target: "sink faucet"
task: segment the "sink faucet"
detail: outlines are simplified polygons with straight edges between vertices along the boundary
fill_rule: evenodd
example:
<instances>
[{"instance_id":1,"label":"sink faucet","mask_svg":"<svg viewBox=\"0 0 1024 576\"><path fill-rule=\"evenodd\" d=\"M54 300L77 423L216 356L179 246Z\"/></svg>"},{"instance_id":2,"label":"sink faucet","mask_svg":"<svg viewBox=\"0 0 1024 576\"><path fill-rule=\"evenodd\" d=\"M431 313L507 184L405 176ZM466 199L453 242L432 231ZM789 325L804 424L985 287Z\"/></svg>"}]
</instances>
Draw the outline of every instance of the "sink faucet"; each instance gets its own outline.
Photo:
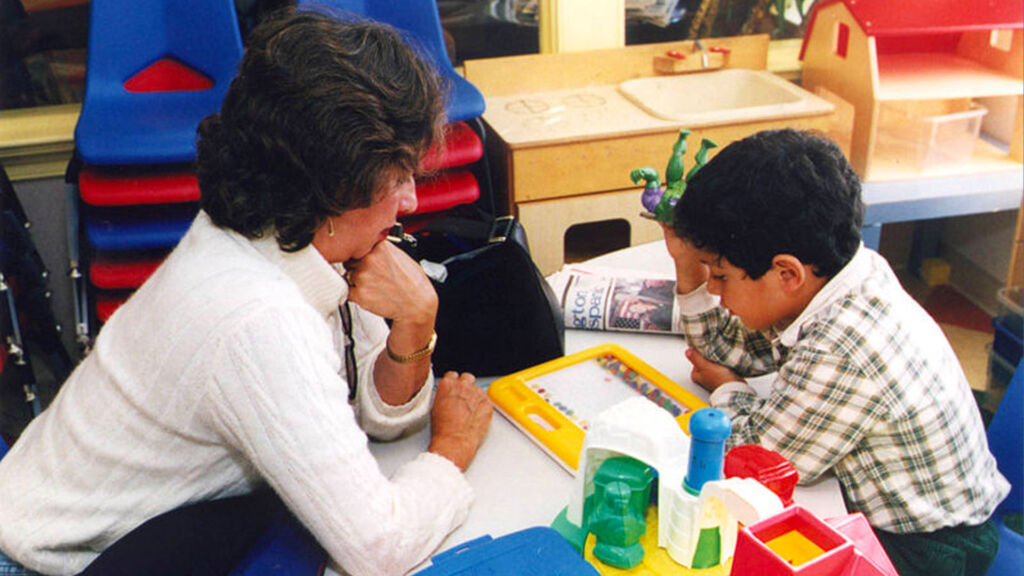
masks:
<instances>
[{"instance_id":1,"label":"sink faucet","mask_svg":"<svg viewBox=\"0 0 1024 576\"><path fill-rule=\"evenodd\" d=\"M707 69L709 66L709 58L707 50L702 43L699 38L694 40L693 47L693 53L700 49L701 55L701 64L703 69Z\"/></svg>"}]
</instances>

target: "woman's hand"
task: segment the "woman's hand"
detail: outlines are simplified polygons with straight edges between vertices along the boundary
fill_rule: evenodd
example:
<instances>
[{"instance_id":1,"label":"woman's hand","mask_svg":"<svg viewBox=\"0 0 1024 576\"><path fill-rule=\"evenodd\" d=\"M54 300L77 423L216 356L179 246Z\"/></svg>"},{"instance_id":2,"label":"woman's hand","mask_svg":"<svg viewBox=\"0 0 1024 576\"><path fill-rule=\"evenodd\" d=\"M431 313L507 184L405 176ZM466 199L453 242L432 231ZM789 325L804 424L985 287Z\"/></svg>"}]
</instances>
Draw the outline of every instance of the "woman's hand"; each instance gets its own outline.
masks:
<instances>
[{"instance_id":1,"label":"woman's hand","mask_svg":"<svg viewBox=\"0 0 1024 576\"><path fill-rule=\"evenodd\" d=\"M345 263L346 272L345 276L350 286L349 299L358 304L364 309L379 316L401 322L433 326L437 308L437 296L430 281L423 272L420 266L403 251L387 240L377 244L369 254L358 260L352 260Z\"/></svg>"},{"instance_id":2,"label":"woman's hand","mask_svg":"<svg viewBox=\"0 0 1024 576\"><path fill-rule=\"evenodd\" d=\"M674 262L676 271L677 293L684 294L691 292L707 281L709 274L708 266L702 261L700 252L689 242L680 238L670 226L660 222L667 249Z\"/></svg>"},{"instance_id":3,"label":"woman's hand","mask_svg":"<svg viewBox=\"0 0 1024 576\"><path fill-rule=\"evenodd\" d=\"M493 411L493 407L484 390L475 385L475 377L468 373L447 372L437 386L432 412L431 425L432 438L428 450L450 460L464 472L468 467L487 432Z\"/></svg>"},{"instance_id":4,"label":"woman's hand","mask_svg":"<svg viewBox=\"0 0 1024 576\"><path fill-rule=\"evenodd\" d=\"M380 353L374 367L374 380L379 396L385 403L396 406L406 403L419 391L429 375L431 358L425 355L420 360L404 363L393 361L389 355L407 356L424 349L431 340L434 330L438 299L433 286L418 264L391 242L381 241L362 259L345 262L346 280L349 284L349 299L371 313L392 320L386 345L390 354Z\"/></svg>"},{"instance_id":5,"label":"woman's hand","mask_svg":"<svg viewBox=\"0 0 1024 576\"><path fill-rule=\"evenodd\" d=\"M732 370L725 366L707 359L694 349L687 349L685 353L686 357L692 364L691 379L702 387L711 392L727 382L739 382L743 380L736 375Z\"/></svg>"}]
</instances>

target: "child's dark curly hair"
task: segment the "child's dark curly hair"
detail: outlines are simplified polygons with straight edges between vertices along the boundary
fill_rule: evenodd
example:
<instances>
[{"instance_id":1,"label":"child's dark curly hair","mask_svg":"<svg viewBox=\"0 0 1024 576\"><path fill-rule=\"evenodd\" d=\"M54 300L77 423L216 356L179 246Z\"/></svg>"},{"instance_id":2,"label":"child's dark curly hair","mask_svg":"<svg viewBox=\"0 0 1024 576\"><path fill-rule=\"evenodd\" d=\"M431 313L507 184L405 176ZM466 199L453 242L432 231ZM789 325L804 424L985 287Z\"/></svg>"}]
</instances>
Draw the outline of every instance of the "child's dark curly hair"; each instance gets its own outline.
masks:
<instances>
[{"instance_id":1,"label":"child's dark curly hair","mask_svg":"<svg viewBox=\"0 0 1024 576\"><path fill-rule=\"evenodd\" d=\"M219 113L204 119L198 130L197 174L202 193L200 205L216 224L253 238L273 233L283 250L294 251L309 245L317 228L331 215L369 205L387 178L394 178L397 170L415 172L424 151L441 138L444 105L438 75L403 42L397 31L380 24L350 20L310 10L287 9L268 18L252 31L237 75L232 82Z\"/></svg>"},{"instance_id":2,"label":"child's dark curly hair","mask_svg":"<svg viewBox=\"0 0 1024 576\"><path fill-rule=\"evenodd\" d=\"M839 148L831 141L811 133L785 129L758 133L727 146L695 174L675 208L674 227L676 234L700 248L721 256L755 280L770 269L775 255L788 254L811 266L818 276L830 278L849 262L860 245L863 216L860 181Z\"/></svg>"}]
</instances>

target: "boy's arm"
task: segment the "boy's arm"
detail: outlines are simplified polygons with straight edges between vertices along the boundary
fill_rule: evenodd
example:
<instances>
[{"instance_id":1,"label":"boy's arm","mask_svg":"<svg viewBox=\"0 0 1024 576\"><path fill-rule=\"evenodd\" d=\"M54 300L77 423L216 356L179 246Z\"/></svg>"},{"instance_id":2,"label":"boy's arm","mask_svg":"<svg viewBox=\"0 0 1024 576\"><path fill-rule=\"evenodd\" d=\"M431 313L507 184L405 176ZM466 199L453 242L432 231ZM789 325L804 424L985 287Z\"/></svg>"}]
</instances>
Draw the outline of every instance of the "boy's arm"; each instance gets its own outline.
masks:
<instances>
[{"instance_id":1,"label":"boy's arm","mask_svg":"<svg viewBox=\"0 0 1024 576\"><path fill-rule=\"evenodd\" d=\"M709 270L706 264L700 261L692 245L678 237L669 225L660 222L667 249L674 262L676 275L676 289L678 294L688 294L707 282L709 275Z\"/></svg>"},{"instance_id":2,"label":"boy's arm","mask_svg":"<svg viewBox=\"0 0 1024 576\"><path fill-rule=\"evenodd\" d=\"M760 400L753 392L724 387L711 395L710 404L726 412L732 421L733 432L728 445L757 444L778 452L790 461L799 472L801 484L811 482L830 469L854 449L869 430L876 425L884 412L884 404L875 383L845 356L820 350L794 350L780 369L768 397Z\"/></svg>"},{"instance_id":3,"label":"boy's arm","mask_svg":"<svg viewBox=\"0 0 1024 576\"><path fill-rule=\"evenodd\" d=\"M749 330L740 321L718 305L718 300L702 286L687 294L677 295L675 309L676 315L673 321L673 330L684 334L688 346L702 355L706 359L729 368L740 377L760 376L775 371L776 365L770 340L761 332Z\"/></svg>"},{"instance_id":4,"label":"boy's arm","mask_svg":"<svg viewBox=\"0 0 1024 576\"><path fill-rule=\"evenodd\" d=\"M667 249L674 263L676 275L676 304L674 308L673 331L684 333L688 345L713 362L726 366L741 376L760 375L774 370L771 354L770 344L764 336L757 332L748 330L736 319L719 306L718 298L707 292L706 285L709 275L709 268L699 258L693 246L676 235L672 228L662 223L663 234Z\"/></svg>"}]
</instances>

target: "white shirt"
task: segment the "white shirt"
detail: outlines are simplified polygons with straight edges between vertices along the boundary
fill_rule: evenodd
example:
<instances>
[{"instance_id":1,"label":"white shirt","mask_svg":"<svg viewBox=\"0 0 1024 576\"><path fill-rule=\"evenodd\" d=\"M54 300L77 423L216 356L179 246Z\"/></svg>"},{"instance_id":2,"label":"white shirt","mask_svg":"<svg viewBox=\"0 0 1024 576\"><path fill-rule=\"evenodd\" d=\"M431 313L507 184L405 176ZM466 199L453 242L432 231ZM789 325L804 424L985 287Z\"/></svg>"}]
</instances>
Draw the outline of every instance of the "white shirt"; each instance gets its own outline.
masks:
<instances>
[{"instance_id":1,"label":"white shirt","mask_svg":"<svg viewBox=\"0 0 1024 576\"><path fill-rule=\"evenodd\" d=\"M48 574L77 574L102 550L147 519L187 503L247 493L264 483L270 484L343 570L360 575L404 573L427 557L467 515L473 491L454 463L426 452L404 466L389 479L383 476L367 445L367 435L390 439L426 420L432 396L432 378L406 406L386 406L373 385L373 362L385 345L387 330L384 320L352 305L359 379L355 403L349 403L337 309L347 297L347 284L312 246L294 253L281 252L273 237L252 241L215 225L201 212L180 244L151 278L111 317L98 336L95 347L69 378L50 407L32 422L0 465L0 549L29 568Z\"/></svg>"}]
</instances>

